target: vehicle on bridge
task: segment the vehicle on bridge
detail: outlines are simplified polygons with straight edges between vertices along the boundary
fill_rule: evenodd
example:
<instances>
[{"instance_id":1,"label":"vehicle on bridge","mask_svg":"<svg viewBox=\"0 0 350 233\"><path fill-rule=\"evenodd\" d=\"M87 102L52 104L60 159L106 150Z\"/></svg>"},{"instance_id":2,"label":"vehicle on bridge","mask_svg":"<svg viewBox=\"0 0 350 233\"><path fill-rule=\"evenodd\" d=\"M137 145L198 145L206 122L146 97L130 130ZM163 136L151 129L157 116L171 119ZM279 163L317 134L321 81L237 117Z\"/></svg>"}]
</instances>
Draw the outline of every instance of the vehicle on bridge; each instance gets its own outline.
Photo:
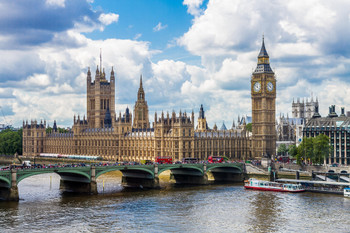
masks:
<instances>
[{"instance_id":1,"label":"vehicle on bridge","mask_svg":"<svg viewBox=\"0 0 350 233\"><path fill-rule=\"evenodd\" d=\"M222 156L209 156L208 158L208 162L211 163L222 163L227 160L226 157Z\"/></svg>"},{"instance_id":2,"label":"vehicle on bridge","mask_svg":"<svg viewBox=\"0 0 350 233\"><path fill-rule=\"evenodd\" d=\"M159 164L172 164L172 157L159 157L161 156L157 157L156 158L155 162Z\"/></svg>"},{"instance_id":3,"label":"vehicle on bridge","mask_svg":"<svg viewBox=\"0 0 350 233\"><path fill-rule=\"evenodd\" d=\"M145 165L152 165L153 164L152 160L140 160L140 164Z\"/></svg>"},{"instance_id":4,"label":"vehicle on bridge","mask_svg":"<svg viewBox=\"0 0 350 233\"><path fill-rule=\"evenodd\" d=\"M25 160L27 161L23 161L23 166L22 164L23 168L30 168L31 166L31 164L29 160Z\"/></svg>"},{"instance_id":5,"label":"vehicle on bridge","mask_svg":"<svg viewBox=\"0 0 350 233\"><path fill-rule=\"evenodd\" d=\"M78 155L70 155L60 154L44 153L40 153L39 157L54 158L73 159L90 160L101 160L104 159L100 156L96 156Z\"/></svg>"},{"instance_id":6,"label":"vehicle on bridge","mask_svg":"<svg viewBox=\"0 0 350 233\"><path fill-rule=\"evenodd\" d=\"M199 162L198 158L193 158L187 157L189 158L184 158L182 159L182 163L198 163Z\"/></svg>"}]
</instances>

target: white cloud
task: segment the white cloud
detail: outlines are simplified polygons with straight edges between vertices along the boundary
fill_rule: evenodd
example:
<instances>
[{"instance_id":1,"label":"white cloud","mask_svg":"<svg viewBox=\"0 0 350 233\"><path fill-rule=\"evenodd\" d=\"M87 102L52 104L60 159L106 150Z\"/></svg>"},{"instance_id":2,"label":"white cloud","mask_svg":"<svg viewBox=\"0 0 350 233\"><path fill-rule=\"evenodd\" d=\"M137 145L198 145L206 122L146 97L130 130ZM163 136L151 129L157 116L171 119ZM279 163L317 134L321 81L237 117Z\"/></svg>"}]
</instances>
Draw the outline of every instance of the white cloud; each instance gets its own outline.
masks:
<instances>
[{"instance_id":1,"label":"white cloud","mask_svg":"<svg viewBox=\"0 0 350 233\"><path fill-rule=\"evenodd\" d=\"M154 32L157 32L165 29L166 27L167 29L167 25L162 25L162 24L160 21L153 29Z\"/></svg>"},{"instance_id":2,"label":"white cloud","mask_svg":"<svg viewBox=\"0 0 350 233\"><path fill-rule=\"evenodd\" d=\"M28 86L35 86L44 87L49 85L50 83L50 79L48 75L46 74L33 74L33 76L28 77L26 81L25 80L25 85Z\"/></svg>"},{"instance_id":3,"label":"white cloud","mask_svg":"<svg viewBox=\"0 0 350 233\"><path fill-rule=\"evenodd\" d=\"M106 26L112 24L113 22L117 23L119 19L119 15L118 14L110 13L106 14L102 13L99 17L99 21L104 25Z\"/></svg>"},{"instance_id":4,"label":"white cloud","mask_svg":"<svg viewBox=\"0 0 350 233\"><path fill-rule=\"evenodd\" d=\"M46 4L49 6L60 7L65 7L65 0L46 0Z\"/></svg>"},{"instance_id":5,"label":"white cloud","mask_svg":"<svg viewBox=\"0 0 350 233\"><path fill-rule=\"evenodd\" d=\"M139 33L135 35L133 39L134 40L138 40L142 35L143 34Z\"/></svg>"},{"instance_id":6,"label":"white cloud","mask_svg":"<svg viewBox=\"0 0 350 233\"><path fill-rule=\"evenodd\" d=\"M201 4L202 6L203 0L184 0L183 3L184 6L185 4L188 8L188 13L195 16L197 16L203 11L200 8Z\"/></svg>"}]
</instances>

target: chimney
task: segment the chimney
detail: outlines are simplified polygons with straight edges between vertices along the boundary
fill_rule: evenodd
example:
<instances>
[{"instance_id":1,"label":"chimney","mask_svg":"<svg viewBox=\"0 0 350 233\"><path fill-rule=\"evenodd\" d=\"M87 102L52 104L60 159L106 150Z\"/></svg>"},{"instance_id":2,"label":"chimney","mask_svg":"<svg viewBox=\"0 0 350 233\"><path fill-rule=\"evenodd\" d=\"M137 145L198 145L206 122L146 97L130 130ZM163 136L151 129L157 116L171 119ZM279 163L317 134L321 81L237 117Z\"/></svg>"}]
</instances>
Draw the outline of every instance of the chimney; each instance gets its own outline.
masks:
<instances>
[{"instance_id":1,"label":"chimney","mask_svg":"<svg viewBox=\"0 0 350 233\"><path fill-rule=\"evenodd\" d=\"M345 117L345 108L343 107L341 107L341 115L339 116L344 117Z\"/></svg>"}]
</instances>

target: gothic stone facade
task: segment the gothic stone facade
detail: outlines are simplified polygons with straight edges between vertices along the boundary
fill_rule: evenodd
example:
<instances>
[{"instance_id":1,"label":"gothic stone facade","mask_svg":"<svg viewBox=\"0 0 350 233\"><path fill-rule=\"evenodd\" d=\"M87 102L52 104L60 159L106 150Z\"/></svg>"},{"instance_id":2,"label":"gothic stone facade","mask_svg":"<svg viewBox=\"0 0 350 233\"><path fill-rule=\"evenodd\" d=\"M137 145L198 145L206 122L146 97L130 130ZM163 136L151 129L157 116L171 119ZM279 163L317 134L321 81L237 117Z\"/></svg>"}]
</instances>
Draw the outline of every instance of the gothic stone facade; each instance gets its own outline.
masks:
<instances>
[{"instance_id":1,"label":"gothic stone facade","mask_svg":"<svg viewBox=\"0 0 350 233\"><path fill-rule=\"evenodd\" d=\"M154 160L158 156L172 156L174 161L189 157L193 157L204 160L211 155L225 156L233 160L242 160L261 157L263 155L274 156L276 140L275 117L276 81L274 74L269 65L269 59L263 42L258 59L258 65L251 79L252 89L252 110L253 140L245 129L245 123L227 130L224 126L219 131L215 125L213 129L208 128L202 105L199 114L197 128L194 122L194 113L189 114L180 112L171 114L162 112L159 118L155 112L154 122L152 128L149 120L147 103L141 77L140 84L134 109L134 120L128 108L123 115L116 116L115 109L115 79L113 67L110 76L110 81L106 80L105 72L97 67L94 81L92 82L90 68L87 73L87 118L74 115L74 122L71 133L59 133L55 128L51 133L46 133L46 122L29 121L23 122L23 154L27 156L36 156L42 153L85 155L101 156L105 159L115 161L127 161Z\"/></svg>"},{"instance_id":2,"label":"gothic stone facade","mask_svg":"<svg viewBox=\"0 0 350 233\"><path fill-rule=\"evenodd\" d=\"M189 115L180 111L178 115L174 112L169 115L162 112L159 118L155 112L153 128L150 127L147 103L141 77L140 84L134 110L134 121L128 107L124 114L116 117L114 110L114 100L115 82L113 68L110 77L110 83L105 78L105 73L97 68L94 82L91 82L91 73L89 68L87 75L87 118L74 115L74 124L70 133L58 133L55 127L51 133L46 133L46 122L28 121L23 123L23 154L27 156L36 156L42 153L86 155L102 156L105 160L120 161L127 161L154 160L158 156L172 156L174 161L187 157L193 157L204 160L210 155L226 156L231 159L243 160L251 157L251 139L243 127L229 130L211 130L206 127L195 131L194 114ZM205 121L205 126L207 125L203 109L200 110L199 122Z\"/></svg>"}]
</instances>

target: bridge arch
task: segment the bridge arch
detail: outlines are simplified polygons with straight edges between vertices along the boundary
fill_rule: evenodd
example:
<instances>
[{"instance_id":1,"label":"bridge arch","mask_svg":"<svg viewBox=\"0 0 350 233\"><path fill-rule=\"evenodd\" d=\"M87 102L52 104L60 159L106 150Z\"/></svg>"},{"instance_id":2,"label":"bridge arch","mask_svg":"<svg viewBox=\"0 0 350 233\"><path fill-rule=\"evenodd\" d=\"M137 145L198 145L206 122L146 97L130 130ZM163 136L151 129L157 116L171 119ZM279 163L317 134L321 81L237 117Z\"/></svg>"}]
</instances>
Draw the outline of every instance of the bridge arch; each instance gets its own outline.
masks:
<instances>
[{"instance_id":1,"label":"bridge arch","mask_svg":"<svg viewBox=\"0 0 350 233\"><path fill-rule=\"evenodd\" d=\"M195 170L199 172L203 175L204 174L203 169L196 166L185 166L173 165L175 166L170 166L162 167L158 169L158 175L159 175L163 172L167 171L168 170L179 170L184 169L188 170L191 169Z\"/></svg>"},{"instance_id":2,"label":"bridge arch","mask_svg":"<svg viewBox=\"0 0 350 233\"><path fill-rule=\"evenodd\" d=\"M5 177L1 176L0 177L0 182L6 184L7 184L7 188L11 187L11 181ZM2 188L2 185L1 186Z\"/></svg>"},{"instance_id":3,"label":"bridge arch","mask_svg":"<svg viewBox=\"0 0 350 233\"><path fill-rule=\"evenodd\" d=\"M218 163L216 164L212 164L209 166L207 166L207 172L216 168L232 168L238 170L241 174L242 172L242 168L240 166L229 164L222 163Z\"/></svg>"},{"instance_id":4,"label":"bridge arch","mask_svg":"<svg viewBox=\"0 0 350 233\"><path fill-rule=\"evenodd\" d=\"M132 171L141 171L146 173L152 176L153 179L154 177L154 173L150 170L146 168L139 167L135 168L132 168L123 166L120 166L116 167L110 167L106 169L101 170L97 170L96 173L96 179L100 176L106 173L114 171L119 171L123 173L123 172Z\"/></svg>"},{"instance_id":5,"label":"bridge arch","mask_svg":"<svg viewBox=\"0 0 350 233\"><path fill-rule=\"evenodd\" d=\"M79 171L71 170L42 170L39 172L29 172L25 174L21 175L17 177L17 185L18 185L20 181L24 180L26 178L37 175L53 173L58 174L61 178L61 174L75 174L80 175L90 180L90 176L86 173L78 170Z\"/></svg>"}]
</instances>

